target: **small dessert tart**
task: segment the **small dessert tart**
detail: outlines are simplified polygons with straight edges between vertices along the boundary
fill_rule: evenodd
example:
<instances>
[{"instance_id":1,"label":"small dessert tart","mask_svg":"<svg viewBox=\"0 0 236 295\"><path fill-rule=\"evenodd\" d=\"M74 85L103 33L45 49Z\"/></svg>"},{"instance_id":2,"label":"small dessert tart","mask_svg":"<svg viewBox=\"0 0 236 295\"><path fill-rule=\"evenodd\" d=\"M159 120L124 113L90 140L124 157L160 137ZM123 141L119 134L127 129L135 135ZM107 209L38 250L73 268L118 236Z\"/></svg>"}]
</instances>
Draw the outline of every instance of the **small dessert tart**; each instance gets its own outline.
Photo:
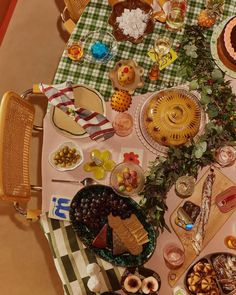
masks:
<instances>
[{"instance_id":1,"label":"small dessert tart","mask_svg":"<svg viewBox=\"0 0 236 295\"><path fill-rule=\"evenodd\" d=\"M121 90L129 92L129 94L133 94L137 88L142 88L144 85L144 81L143 77L144 73L144 68L140 67L135 60L120 60L120 61L116 63L115 67L109 72L109 77L112 83L112 87L116 90Z\"/></svg>"},{"instance_id":2,"label":"small dessert tart","mask_svg":"<svg viewBox=\"0 0 236 295\"><path fill-rule=\"evenodd\" d=\"M135 78L135 74L134 67L130 65L121 65L123 66L119 67L117 73L118 77L118 81L121 86L124 86L129 85L133 83Z\"/></svg>"}]
</instances>

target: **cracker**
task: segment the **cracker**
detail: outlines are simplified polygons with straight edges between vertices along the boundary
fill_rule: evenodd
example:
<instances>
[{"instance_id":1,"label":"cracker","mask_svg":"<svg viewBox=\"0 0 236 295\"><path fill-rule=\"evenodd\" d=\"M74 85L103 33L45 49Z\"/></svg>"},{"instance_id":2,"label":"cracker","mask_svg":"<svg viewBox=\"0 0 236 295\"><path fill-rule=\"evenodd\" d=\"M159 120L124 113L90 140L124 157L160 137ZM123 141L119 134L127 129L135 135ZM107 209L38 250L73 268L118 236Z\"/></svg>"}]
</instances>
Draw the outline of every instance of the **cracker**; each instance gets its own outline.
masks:
<instances>
[{"instance_id":1,"label":"cracker","mask_svg":"<svg viewBox=\"0 0 236 295\"><path fill-rule=\"evenodd\" d=\"M143 226L135 214L132 214L130 217L130 218L124 220L125 225L130 229L132 233L139 230L139 229L143 228Z\"/></svg>"},{"instance_id":2,"label":"cracker","mask_svg":"<svg viewBox=\"0 0 236 295\"><path fill-rule=\"evenodd\" d=\"M113 230L113 234L115 233L127 249L132 255L139 255L142 251L143 250L142 246L138 244L136 238L132 234L128 228L129 227L125 226L124 220L117 216L115 218L111 213L108 217L108 221L109 225Z\"/></svg>"},{"instance_id":3,"label":"cracker","mask_svg":"<svg viewBox=\"0 0 236 295\"><path fill-rule=\"evenodd\" d=\"M132 232L132 233L135 237L137 240L138 240L144 237L147 237L148 235L147 231L143 228L135 232Z\"/></svg>"},{"instance_id":4,"label":"cracker","mask_svg":"<svg viewBox=\"0 0 236 295\"><path fill-rule=\"evenodd\" d=\"M118 255L123 254L123 253L128 251L125 245L124 244L113 230L113 235L112 233L113 239L113 255Z\"/></svg>"},{"instance_id":5,"label":"cracker","mask_svg":"<svg viewBox=\"0 0 236 295\"><path fill-rule=\"evenodd\" d=\"M150 238L146 237L142 239L137 241L139 245L142 245L147 243L148 241L149 243L149 239Z\"/></svg>"}]
</instances>

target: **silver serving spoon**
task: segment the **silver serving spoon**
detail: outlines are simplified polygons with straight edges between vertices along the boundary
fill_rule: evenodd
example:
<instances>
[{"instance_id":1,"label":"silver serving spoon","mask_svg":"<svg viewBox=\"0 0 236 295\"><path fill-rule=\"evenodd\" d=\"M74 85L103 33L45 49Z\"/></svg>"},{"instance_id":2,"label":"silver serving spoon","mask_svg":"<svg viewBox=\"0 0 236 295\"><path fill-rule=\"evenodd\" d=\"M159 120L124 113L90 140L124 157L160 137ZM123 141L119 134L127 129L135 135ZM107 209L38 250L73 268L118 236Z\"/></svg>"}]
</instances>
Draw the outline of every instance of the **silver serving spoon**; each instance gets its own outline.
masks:
<instances>
[{"instance_id":1,"label":"silver serving spoon","mask_svg":"<svg viewBox=\"0 0 236 295\"><path fill-rule=\"evenodd\" d=\"M65 183L78 184L82 184L84 186L88 186L96 184L98 184L98 182L92 178L88 177L86 179L85 177L82 181L70 180L65 180L53 179L50 181L54 182Z\"/></svg>"}]
</instances>

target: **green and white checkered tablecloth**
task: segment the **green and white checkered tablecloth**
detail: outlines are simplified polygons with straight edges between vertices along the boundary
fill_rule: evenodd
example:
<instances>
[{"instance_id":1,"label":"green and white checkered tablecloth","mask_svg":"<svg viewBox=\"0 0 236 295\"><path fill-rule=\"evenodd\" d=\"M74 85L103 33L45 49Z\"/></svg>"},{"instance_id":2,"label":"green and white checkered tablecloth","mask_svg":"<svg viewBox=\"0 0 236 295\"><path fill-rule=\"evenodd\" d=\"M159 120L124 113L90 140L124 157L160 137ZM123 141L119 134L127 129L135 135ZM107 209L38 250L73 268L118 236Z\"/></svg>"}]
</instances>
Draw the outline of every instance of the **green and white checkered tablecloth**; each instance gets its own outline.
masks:
<instances>
[{"instance_id":1,"label":"green and white checkered tablecloth","mask_svg":"<svg viewBox=\"0 0 236 295\"><path fill-rule=\"evenodd\" d=\"M184 30L177 33L171 33L165 28L165 24L156 23L155 28L153 33L146 36L141 44L135 45L129 42L118 42L118 51L116 56L106 64L93 63L86 61L80 64L72 61L67 57L66 51L64 51L55 76L54 84L70 80L76 84L86 84L96 89L104 96L105 100L109 100L110 97L113 91L110 79L108 77L108 72L114 67L115 63L121 59L132 59L145 69L144 77L145 83L143 88L136 90L135 95L155 91L174 83L176 85L183 82L178 74L179 64L178 60L161 72L160 81L151 82L148 77L148 73L152 64L151 60L147 55L148 50L151 49L155 39L160 35L169 35L173 41L173 47L175 47L181 40ZM111 7L108 5L106 0L92 0L81 17L73 33L70 38L69 42L78 40L87 35L89 32L101 29L107 29L108 32L112 32L112 27L107 23L111 12ZM205 0L188 0L187 14L185 19L185 23L190 24L196 24L197 17L200 11L204 6ZM224 16L236 15L235 0L226 0L224 12ZM212 31L208 30L209 37Z\"/></svg>"}]
</instances>

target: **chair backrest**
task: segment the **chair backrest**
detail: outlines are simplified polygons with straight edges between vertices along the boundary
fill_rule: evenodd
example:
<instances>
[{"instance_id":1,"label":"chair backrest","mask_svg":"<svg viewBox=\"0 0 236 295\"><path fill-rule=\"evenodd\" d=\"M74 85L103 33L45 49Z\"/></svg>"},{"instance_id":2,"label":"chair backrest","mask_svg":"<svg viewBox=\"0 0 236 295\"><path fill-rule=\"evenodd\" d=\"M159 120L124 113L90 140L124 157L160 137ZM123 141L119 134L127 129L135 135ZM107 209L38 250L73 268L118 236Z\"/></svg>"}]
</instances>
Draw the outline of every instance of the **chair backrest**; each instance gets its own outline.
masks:
<instances>
[{"instance_id":1,"label":"chair backrest","mask_svg":"<svg viewBox=\"0 0 236 295\"><path fill-rule=\"evenodd\" d=\"M31 141L34 118L35 112L34 107L14 92L8 92L3 95L0 108L0 198L6 201L27 202L30 198L30 188L29 165L30 141Z\"/></svg>"},{"instance_id":2,"label":"chair backrest","mask_svg":"<svg viewBox=\"0 0 236 295\"><path fill-rule=\"evenodd\" d=\"M66 6L72 20L76 23L79 19L85 8L90 1L91 0L64 0Z\"/></svg>"}]
</instances>

